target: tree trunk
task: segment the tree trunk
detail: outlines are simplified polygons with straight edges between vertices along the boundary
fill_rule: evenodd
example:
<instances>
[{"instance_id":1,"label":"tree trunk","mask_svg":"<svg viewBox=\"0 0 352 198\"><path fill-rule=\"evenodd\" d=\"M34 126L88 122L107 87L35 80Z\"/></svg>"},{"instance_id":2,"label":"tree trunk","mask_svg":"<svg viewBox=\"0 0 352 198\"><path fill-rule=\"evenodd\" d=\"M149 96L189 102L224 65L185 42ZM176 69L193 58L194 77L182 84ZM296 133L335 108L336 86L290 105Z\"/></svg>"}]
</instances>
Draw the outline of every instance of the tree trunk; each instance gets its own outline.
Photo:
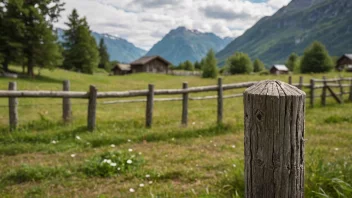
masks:
<instances>
[{"instance_id":1,"label":"tree trunk","mask_svg":"<svg viewBox=\"0 0 352 198\"><path fill-rule=\"evenodd\" d=\"M8 67L9 63L9 58L10 57L6 56L2 65L3 65L3 68L4 72L8 72L9 71Z\"/></svg>"},{"instance_id":2,"label":"tree trunk","mask_svg":"<svg viewBox=\"0 0 352 198\"><path fill-rule=\"evenodd\" d=\"M30 54L28 58L28 63L27 72L28 76L33 77L34 77L34 73L33 68L34 70L34 65L33 54Z\"/></svg>"}]
</instances>

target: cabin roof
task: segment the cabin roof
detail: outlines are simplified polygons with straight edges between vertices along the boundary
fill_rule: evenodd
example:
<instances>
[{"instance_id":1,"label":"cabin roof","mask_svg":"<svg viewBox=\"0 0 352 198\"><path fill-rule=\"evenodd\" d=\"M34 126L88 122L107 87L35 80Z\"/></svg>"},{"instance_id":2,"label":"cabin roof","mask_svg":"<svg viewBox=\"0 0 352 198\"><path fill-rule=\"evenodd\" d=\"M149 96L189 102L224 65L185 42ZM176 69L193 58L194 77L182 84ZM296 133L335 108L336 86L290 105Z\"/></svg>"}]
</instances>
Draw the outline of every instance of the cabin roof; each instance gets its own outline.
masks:
<instances>
[{"instance_id":1,"label":"cabin roof","mask_svg":"<svg viewBox=\"0 0 352 198\"><path fill-rule=\"evenodd\" d=\"M273 65L272 69L273 68L275 68L280 71L289 71L289 69L284 65Z\"/></svg>"},{"instance_id":2,"label":"cabin roof","mask_svg":"<svg viewBox=\"0 0 352 198\"><path fill-rule=\"evenodd\" d=\"M129 64L119 64L121 63L117 64L116 63L115 67L112 68L112 70L114 70L118 68L122 71L130 71L131 69L131 65Z\"/></svg>"},{"instance_id":3,"label":"cabin roof","mask_svg":"<svg viewBox=\"0 0 352 198\"><path fill-rule=\"evenodd\" d=\"M138 59L131 63L131 65L143 65L149 63L149 62L154 60L157 59L161 60L163 62L168 65L171 65L171 63L165 59L159 56L145 56L143 57L142 57Z\"/></svg>"}]
</instances>

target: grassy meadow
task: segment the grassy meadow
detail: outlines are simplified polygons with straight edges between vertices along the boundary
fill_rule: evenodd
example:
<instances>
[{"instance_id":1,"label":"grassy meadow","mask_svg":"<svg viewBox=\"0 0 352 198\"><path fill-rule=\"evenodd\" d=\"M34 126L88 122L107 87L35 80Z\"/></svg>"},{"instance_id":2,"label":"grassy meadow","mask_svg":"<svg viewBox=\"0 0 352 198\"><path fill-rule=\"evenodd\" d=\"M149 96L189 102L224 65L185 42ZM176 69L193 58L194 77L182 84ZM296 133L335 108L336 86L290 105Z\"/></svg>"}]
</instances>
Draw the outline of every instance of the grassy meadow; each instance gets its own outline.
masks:
<instances>
[{"instance_id":1,"label":"grassy meadow","mask_svg":"<svg viewBox=\"0 0 352 198\"><path fill-rule=\"evenodd\" d=\"M0 197L169 197L243 197L244 185L243 104L242 98L226 99L224 103L224 124L220 126L216 125L216 100L196 101L189 101L189 127L181 127L181 102L156 102L154 106L153 128L145 129L145 103L137 103L104 105L103 101L111 101L116 99L98 100L97 117L97 130L93 133L86 131L87 107L87 100L72 99L73 124L65 125L61 122L62 110L62 99L38 98L20 98L18 108L20 125L17 131L10 133L8 129L8 100L0 97ZM305 190L306 197L352 197L352 103L347 101L342 106L329 98L326 107L320 107L320 99L316 99L316 108L306 108L306 158ZM34 79L20 78L15 80L19 90L62 90L62 81L68 79L71 83L71 91L88 91L89 84L95 85L99 91L118 91L146 89L149 83L154 84L156 89L181 88L183 82L188 82L190 87L217 84L217 79L202 79L198 77L185 77L154 74L138 74L126 76L107 76L106 74L88 75L59 70L49 71L43 70L40 77ZM287 82L288 76L237 75L224 77L224 84L269 79L277 79ZM304 75L305 84L312 78L338 77L338 73ZM0 78L0 90L6 90L11 79ZM216 92L190 94L194 96L216 95ZM244 89L225 91L225 94L242 93ZM295 74L293 81L298 82L299 76Z\"/></svg>"}]
</instances>

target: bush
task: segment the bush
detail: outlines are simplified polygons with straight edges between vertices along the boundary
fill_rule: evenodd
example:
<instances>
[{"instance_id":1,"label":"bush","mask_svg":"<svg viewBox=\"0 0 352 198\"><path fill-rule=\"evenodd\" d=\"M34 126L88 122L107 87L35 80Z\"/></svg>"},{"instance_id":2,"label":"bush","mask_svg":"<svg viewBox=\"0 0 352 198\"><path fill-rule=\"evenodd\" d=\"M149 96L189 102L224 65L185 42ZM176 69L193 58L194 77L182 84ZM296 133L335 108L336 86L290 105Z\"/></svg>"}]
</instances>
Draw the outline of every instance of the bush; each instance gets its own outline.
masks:
<instances>
[{"instance_id":1,"label":"bush","mask_svg":"<svg viewBox=\"0 0 352 198\"><path fill-rule=\"evenodd\" d=\"M202 63L202 72L203 70L202 77L205 78L216 78L218 74L217 65L217 61L215 56L215 52L211 49L208 53L205 59L204 58L204 63Z\"/></svg>"},{"instance_id":2,"label":"bush","mask_svg":"<svg viewBox=\"0 0 352 198\"><path fill-rule=\"evenodd\" d=\"M266 69L265 68L265 67L263 62L258 59L256 59L253 64L254 72L260 72Z\"/></svg>"},{"instance_id":3,"label":"bush","mask_svg":"<svg viewBox=\"0 0 352 198\"><path fill-rule=\"evenodd\" d=\"M242 74L246 73L248 74L252 72L253 72L253 66L251 61L248 55L240 52L236 52L233 56L229 57L227 61L227 67L229 68L229 72L232 74Z\"/></svg>"},{"instance_id":4,"label":"bush","mask_svg":"<svg viewBox=\"0 0 352 198\"><path fill-rule=\"evenodd\" d=\"M314 73L327 72L331 71L333 67L333 63L331 58L329 54L324 45L316 41L309 47L305 50L304 55L301 62L301 72L304 73L309 73L313 72Z\"/></svg>"},{"instance_id":5,"label":"bush","mask_svg":"<svg viewBox=\"0 0 352 198\"><path fill-rule=\"evenodd\" d=\"M261 75L269 75L271 73L267 70L264 70L258 73Z\"/></svg>"},{"instance_id":6,"label":"bush","mask_svg":"<svg viewBox=\"0 0 352 198\"><path fill-rule=\"evenodd\" d=\"M300 62L299 57L296 53L292 53L289 57L287 61L286 60L286 65L290 71L296 72L298 71L299 73L299 66Z\"/></svg>"},{"instance_id":7,"label":"bush","mask_svg":"<svg viewBox=\"0 0 352 198\"><path fill-rule=\"evenodd\" d=\"M143 164L144 162L143 158L138 154L119 152L107 152L100 155L96 156L89 160L83 165L82 170L86 175L91 176L109 177L121 174L127 172L135 170Z\"/></svg>"}]
</instances>

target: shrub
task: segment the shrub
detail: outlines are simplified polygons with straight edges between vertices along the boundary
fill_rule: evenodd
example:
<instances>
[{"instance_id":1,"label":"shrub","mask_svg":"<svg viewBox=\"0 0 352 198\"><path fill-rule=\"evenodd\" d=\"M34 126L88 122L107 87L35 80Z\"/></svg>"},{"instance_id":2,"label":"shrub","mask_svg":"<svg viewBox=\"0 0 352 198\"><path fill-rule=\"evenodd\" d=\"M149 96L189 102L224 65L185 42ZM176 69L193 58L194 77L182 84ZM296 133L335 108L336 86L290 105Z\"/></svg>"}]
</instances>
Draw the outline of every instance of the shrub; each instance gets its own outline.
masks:
<instances>
[{"instance_id":1,"label":"shrub","mask_svg":"<svg viewBox=\"0 0 352 198\"><path fill-rule=\"evenodd\" d=\"M299 57L296 53L292 53L289 57L287 61L286 60L286 65L290 71L294 71L295 72L299 71L299 66L300 62Z\"/></svg>"},{"instance_id":2,"label":"shrub","mask_svg":"<svg viewBox=\"0 0 352 198\"><path fill-rule=\"evenodd\" d=\"M249 73L253 72L253 66L251 61L248 55L244 53L238 52L236 52L233 56L229 57L227 61L227 67L229 68L229 72L232 74L243 74L245 73L249 74Z\"/></svg>"},{"instance_id":3,"label":"shrub","mask_svg":"<svg viewBox=\"0 0 352 198\"><path fill-rule=\"evenodd\" d=\"M107 152L100 155L96 156L89 160L83 165L82 170L86 175L91 176L109 177L121 174L122 173L129 172L135 170L141 166L144 162L143 158L137 154L121 152Z\"/></svg>"},{"instance_id":4,"label":"shrub","mask_svg":"<svg viewBox=\"0 0 352 198\"><path fill-rule=\"evenodd\" d=\"M327 72L331 71L333 67L333 63L331 57L330 57L328 52L323 44L316 41L314 43L305 50L304 55L301 62L301 72L304 73L308 73L312 72L316 73L323 72Z\"/></svg>"},{"instance_id":5,"label":"shrub","mask_svg":"<svg viewBox=\"0 0 352 198\"><path fill-rule=\"evenodd\" d=\"M202 77L205 78L216 78L218 74L217 65L217 61L215 56L215 52L211 49L208 53L205 59L204 58L204 63L202 63L202 72L203 70Z\"/></svg>"},{"instance_id":6,"label":"shrub","mask_svg":"<svg viewBox=\"0 0 352 198\"><path fill-rule=\"evenodd\" d=\"M253 66L254 70L252 71L256 72L260 72L266 69L265 68L265 67L263 62L258 59L256 59L253 64Z\"/></svg>"},{"instance_id":7,"label":"shrub","mask_svg":"<svg viewBox=\"0 0 352 198\"><path fill-rule=\"evenodd\" d=\"M264 70L258 73L261 75L269 75L271 73L267 70Z\"/></svg>"}]
</instances>

